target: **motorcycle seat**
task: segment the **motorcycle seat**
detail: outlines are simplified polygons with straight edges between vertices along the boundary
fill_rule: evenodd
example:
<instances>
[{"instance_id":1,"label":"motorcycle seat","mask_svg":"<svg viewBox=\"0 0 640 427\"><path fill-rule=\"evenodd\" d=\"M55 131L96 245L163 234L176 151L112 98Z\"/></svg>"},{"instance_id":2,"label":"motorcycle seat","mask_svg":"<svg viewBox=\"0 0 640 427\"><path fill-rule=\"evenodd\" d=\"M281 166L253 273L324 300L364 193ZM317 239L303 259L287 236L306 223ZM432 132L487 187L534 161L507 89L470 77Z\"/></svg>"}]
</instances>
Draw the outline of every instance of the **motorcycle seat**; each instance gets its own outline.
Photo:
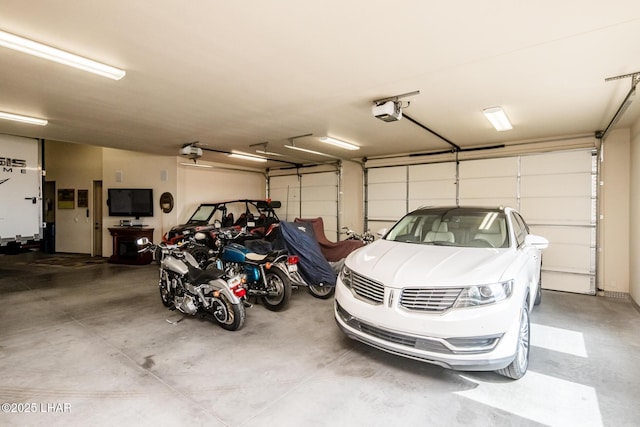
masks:
<instances>
[{"instance_id":1,"label":"motorcycle seat","mask_svg":"<svg viewBox=\"0 0 640 427\"><path fill-rule=\"evenodd\" d=\"M259 254L251 252L245 254L247 260L255 262L260 262L264 260L269 255L265 254Z\"/></svg>"},{"instance_id":2,"label":"motorcycle seat","mask_svg":"<svg viewBox=\"0 0 640 427\"><path fill-rule=\"evenodd\" d=\"M190 266L188 274L190 281L195 284L200 284L208 282L212 280L216 280L222 278L225 274L225 272L216 268L212 268L203 270Z\"/></svg>"}]
</instances>

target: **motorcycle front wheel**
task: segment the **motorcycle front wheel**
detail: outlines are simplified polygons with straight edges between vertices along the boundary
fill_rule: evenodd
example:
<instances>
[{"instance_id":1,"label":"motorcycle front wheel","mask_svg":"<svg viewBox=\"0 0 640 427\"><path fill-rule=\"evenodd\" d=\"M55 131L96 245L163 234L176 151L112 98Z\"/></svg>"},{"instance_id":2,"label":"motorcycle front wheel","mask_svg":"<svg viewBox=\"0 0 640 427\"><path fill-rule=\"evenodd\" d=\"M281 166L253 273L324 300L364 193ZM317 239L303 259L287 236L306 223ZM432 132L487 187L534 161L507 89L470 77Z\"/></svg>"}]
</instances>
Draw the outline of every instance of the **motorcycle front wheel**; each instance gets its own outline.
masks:
<instances>
[{"instance_id":1,"label":"motorcycle front wheel","mask_svg":"<svg viewBox=\"0 0 640 427\"><path fill-rule=\"evenodd\" d=\"M168 278L166 278L160 282L159 288L161 300L164 306L173 309L174 307L174 292L168 289L167 282Z\"/></svg>"},{"instance_id":2,"label":"motorcycle front wheel","mask_svg":"<svg viewBox=\"0 0 640 427\"><path fill-rule=\"evenodd\" d=\"M289 301L292 291L291 284L286 274L276 267L273 267L265 273L265 277L267 285L266 291L272 295L262 297L262 302L266 308L272 311L278 311L284 308Z\"/></svg>"},{"instance_id":3,"label":"motorcycle front wheel","mask_svg":"<svg viewBox=\"0 0 640 427\"><path fill-rule=\"evenodd\" d=\"M307 289L310 294L315 297L321 299L328 299L335 294L335 286L331 286L319 284L317 285L309 284Z\"/></svg>"},{"instance_id":4,"label":"motorcycle front wheel","mask_svg":"<svg viewBox=\"0 0 640 427\"><path fill-rule=\"evenodd\" d=\"M213 299L213 303L209 311L219 325L224 329L232 331L241 329L245 322L246 314L244 304L240 302L234 305L222 292L219 297Z\"/></svg>"}]
</instances>

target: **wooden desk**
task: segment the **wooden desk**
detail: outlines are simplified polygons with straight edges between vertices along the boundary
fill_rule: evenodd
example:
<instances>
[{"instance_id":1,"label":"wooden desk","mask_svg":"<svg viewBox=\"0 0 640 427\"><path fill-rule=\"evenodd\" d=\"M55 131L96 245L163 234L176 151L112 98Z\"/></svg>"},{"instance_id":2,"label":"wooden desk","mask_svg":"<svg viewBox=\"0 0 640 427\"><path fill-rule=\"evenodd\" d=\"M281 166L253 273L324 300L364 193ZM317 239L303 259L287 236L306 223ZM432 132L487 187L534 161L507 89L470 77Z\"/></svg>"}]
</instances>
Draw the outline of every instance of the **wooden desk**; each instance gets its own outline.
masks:
<instances>
[{"instance_id":1,"label":"wooden desk","mask_svg":"<svg viewBox=\"0 0 640 427\"><path fill-rule=\"evenodd\" d=\"M116 227L108 228L113 240L113 254L109 259L109 263L141 265L151 263L153 259L152 253L148 252L142 253L138 253L139 248L136 242L139 238L146 237L153 242L153 236L154 228L135 226L130 227Z\"/></svg>"}]
</instances>

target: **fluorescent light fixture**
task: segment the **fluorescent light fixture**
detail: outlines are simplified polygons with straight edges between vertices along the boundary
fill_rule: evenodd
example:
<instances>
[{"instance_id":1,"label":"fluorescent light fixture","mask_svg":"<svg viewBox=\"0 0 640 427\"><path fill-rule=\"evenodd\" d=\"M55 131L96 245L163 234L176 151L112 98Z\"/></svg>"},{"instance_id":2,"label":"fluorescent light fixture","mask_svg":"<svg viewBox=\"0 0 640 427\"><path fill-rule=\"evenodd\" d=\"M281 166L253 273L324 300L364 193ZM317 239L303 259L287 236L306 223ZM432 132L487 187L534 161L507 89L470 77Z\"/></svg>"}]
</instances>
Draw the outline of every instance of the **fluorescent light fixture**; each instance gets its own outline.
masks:
<instances>
[{"instance_id":1,"label":"fluorescent light fixture","mask_svg":"<svg viewBox=\"0 0 640 427\"><path fill-rule=\"evenodd\" d=\"M338 157L327 154L312 150L294 146L292 145L285 145L284 147L286 148L295 150L307 153L326 157L335 158L337 159Z\"/></svg>"},{"instance_id":2,"label":"fluorescent light fixture","mask_svg":"<svg viewBox=\"0 0 640 427\"><path fill-rule=\"evenodd\" d=\"M338 147L349 150L358 150L360 147L356 145L343 141L330 137L323 137L319 139L321 141Z\"/></svg>"},{"instance_id":3,"label":"fluorescent light fixture","mask_svg":"<svg viewBox=\"0 0 640 427\"><path fill-rule=\"evenodd\" d=\"M227 155L230 157L240 159L253 161L258 162L265 162L269 159L267 159L263 157L253 155L246 153L235 151L231 151L233 152Z\"/></svg>"},{"instance_id":4,"label":"fluorescent light fixture","mask_svg":"<svg viewBox=\"0 0 640 427\"><path fill-rule=\"evenodd\" d=\"M483 113L485 116L494 127L498 131L504 131L512 129L512 126L509 120L504 111L501 107L491 107L483 110Z\"/></svg>"},{"instance_id":5,"label":"fluorescent light fixture","mask_svg":"<svg viewBox=\"0 0 640 427\"><path fill-rule=\"evenodd\" d=\"M191 167L206 168L212 168L215 166L203 164L191 163L181 162L180 165Z\"/></svg>"},{"instance_id":6,"label":"fluorescent light fixture","mask_svg":"<svg viewBox=\"0 0 640 427\"><path fill-rule=\"evenodd\" d=\"M101 63L33 41L2 31L0 31L0 45L8 48L73 67L109 78L115 80L119 80L125 76L126 71Z\"/></svg>"},{"instance_id":7,"label":"fluorescent light fixture","mask_svg":"<svg viewBox=\"0 0 640 427\"><path fill-rule=\"evenodd\" d=\"M284 155L277 153L273 152L264 150L256 150L256 154L257 153L265 155L282 157Z\"/></svg>"},{"instance_id":8,"label":"fluorescent light fixture","mask_svg":"<svg viewBox=\"0 0 640 427\"><path fill-rule=\"evenodd\" d=\"M45 119L36 118L27 116L20 115L4 112L0 112L0 119L10 120L43 126L48 125L48 121Z\"/></svg>"}]
</instances>

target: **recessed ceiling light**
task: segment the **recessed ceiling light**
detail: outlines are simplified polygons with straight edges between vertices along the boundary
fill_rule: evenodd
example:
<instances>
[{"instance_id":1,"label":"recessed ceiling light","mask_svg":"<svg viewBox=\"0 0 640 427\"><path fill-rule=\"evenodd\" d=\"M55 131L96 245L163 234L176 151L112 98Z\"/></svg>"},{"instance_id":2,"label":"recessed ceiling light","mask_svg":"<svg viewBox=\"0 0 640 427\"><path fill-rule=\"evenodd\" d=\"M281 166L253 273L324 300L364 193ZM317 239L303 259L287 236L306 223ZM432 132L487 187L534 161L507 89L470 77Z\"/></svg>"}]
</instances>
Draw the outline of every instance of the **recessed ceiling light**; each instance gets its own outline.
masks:
<instances>
[{"instance_id":1,"label":"recessed ceiling light","mask_svg":"<svg viewBox=\"0 0 640 427\"><path fill-rule=\"evenodd\" d=\"M5 32L0 30L0 45L8 48L73 67L109 78L116 80L120 80L127 73L123 70L86 58L49 46Z\"/></svg>"},{"instance_id":2,"label":"recessed ceiling light","mask_svg":"<svg viewBox=\"0 0 640 427\"><path fill-rule=\"evenodd\" d=\"M512 126L509 120L504 111L501 107L491 107L483 110L483 113L485 116L494 127L498 131L504 131L512 129Z\"/></svg>"},{"instance_id":3,"label":"recessed ceiling light","mask_svg":"<svg viewBox=\"0 0 640 427\"><path fill-rule=\"evenodd\" d=\"M45 119L36 118L27 116L20 115L4 112L0 112L0 119L10 120L43 126L48 125L48 121Z\"/></svg>"},{"instance_id":4,"label":"recessed ceiling light","mask_svg":"<svg viewBox=\"0 0 640 427\"><path fill-rule=\"evenodd\" d=\"M319 139L321 141L338 147L350 150L358 150L360 147L356 145L340 140L330 137L323 137Z\"/></svg>"}]
</instances>

